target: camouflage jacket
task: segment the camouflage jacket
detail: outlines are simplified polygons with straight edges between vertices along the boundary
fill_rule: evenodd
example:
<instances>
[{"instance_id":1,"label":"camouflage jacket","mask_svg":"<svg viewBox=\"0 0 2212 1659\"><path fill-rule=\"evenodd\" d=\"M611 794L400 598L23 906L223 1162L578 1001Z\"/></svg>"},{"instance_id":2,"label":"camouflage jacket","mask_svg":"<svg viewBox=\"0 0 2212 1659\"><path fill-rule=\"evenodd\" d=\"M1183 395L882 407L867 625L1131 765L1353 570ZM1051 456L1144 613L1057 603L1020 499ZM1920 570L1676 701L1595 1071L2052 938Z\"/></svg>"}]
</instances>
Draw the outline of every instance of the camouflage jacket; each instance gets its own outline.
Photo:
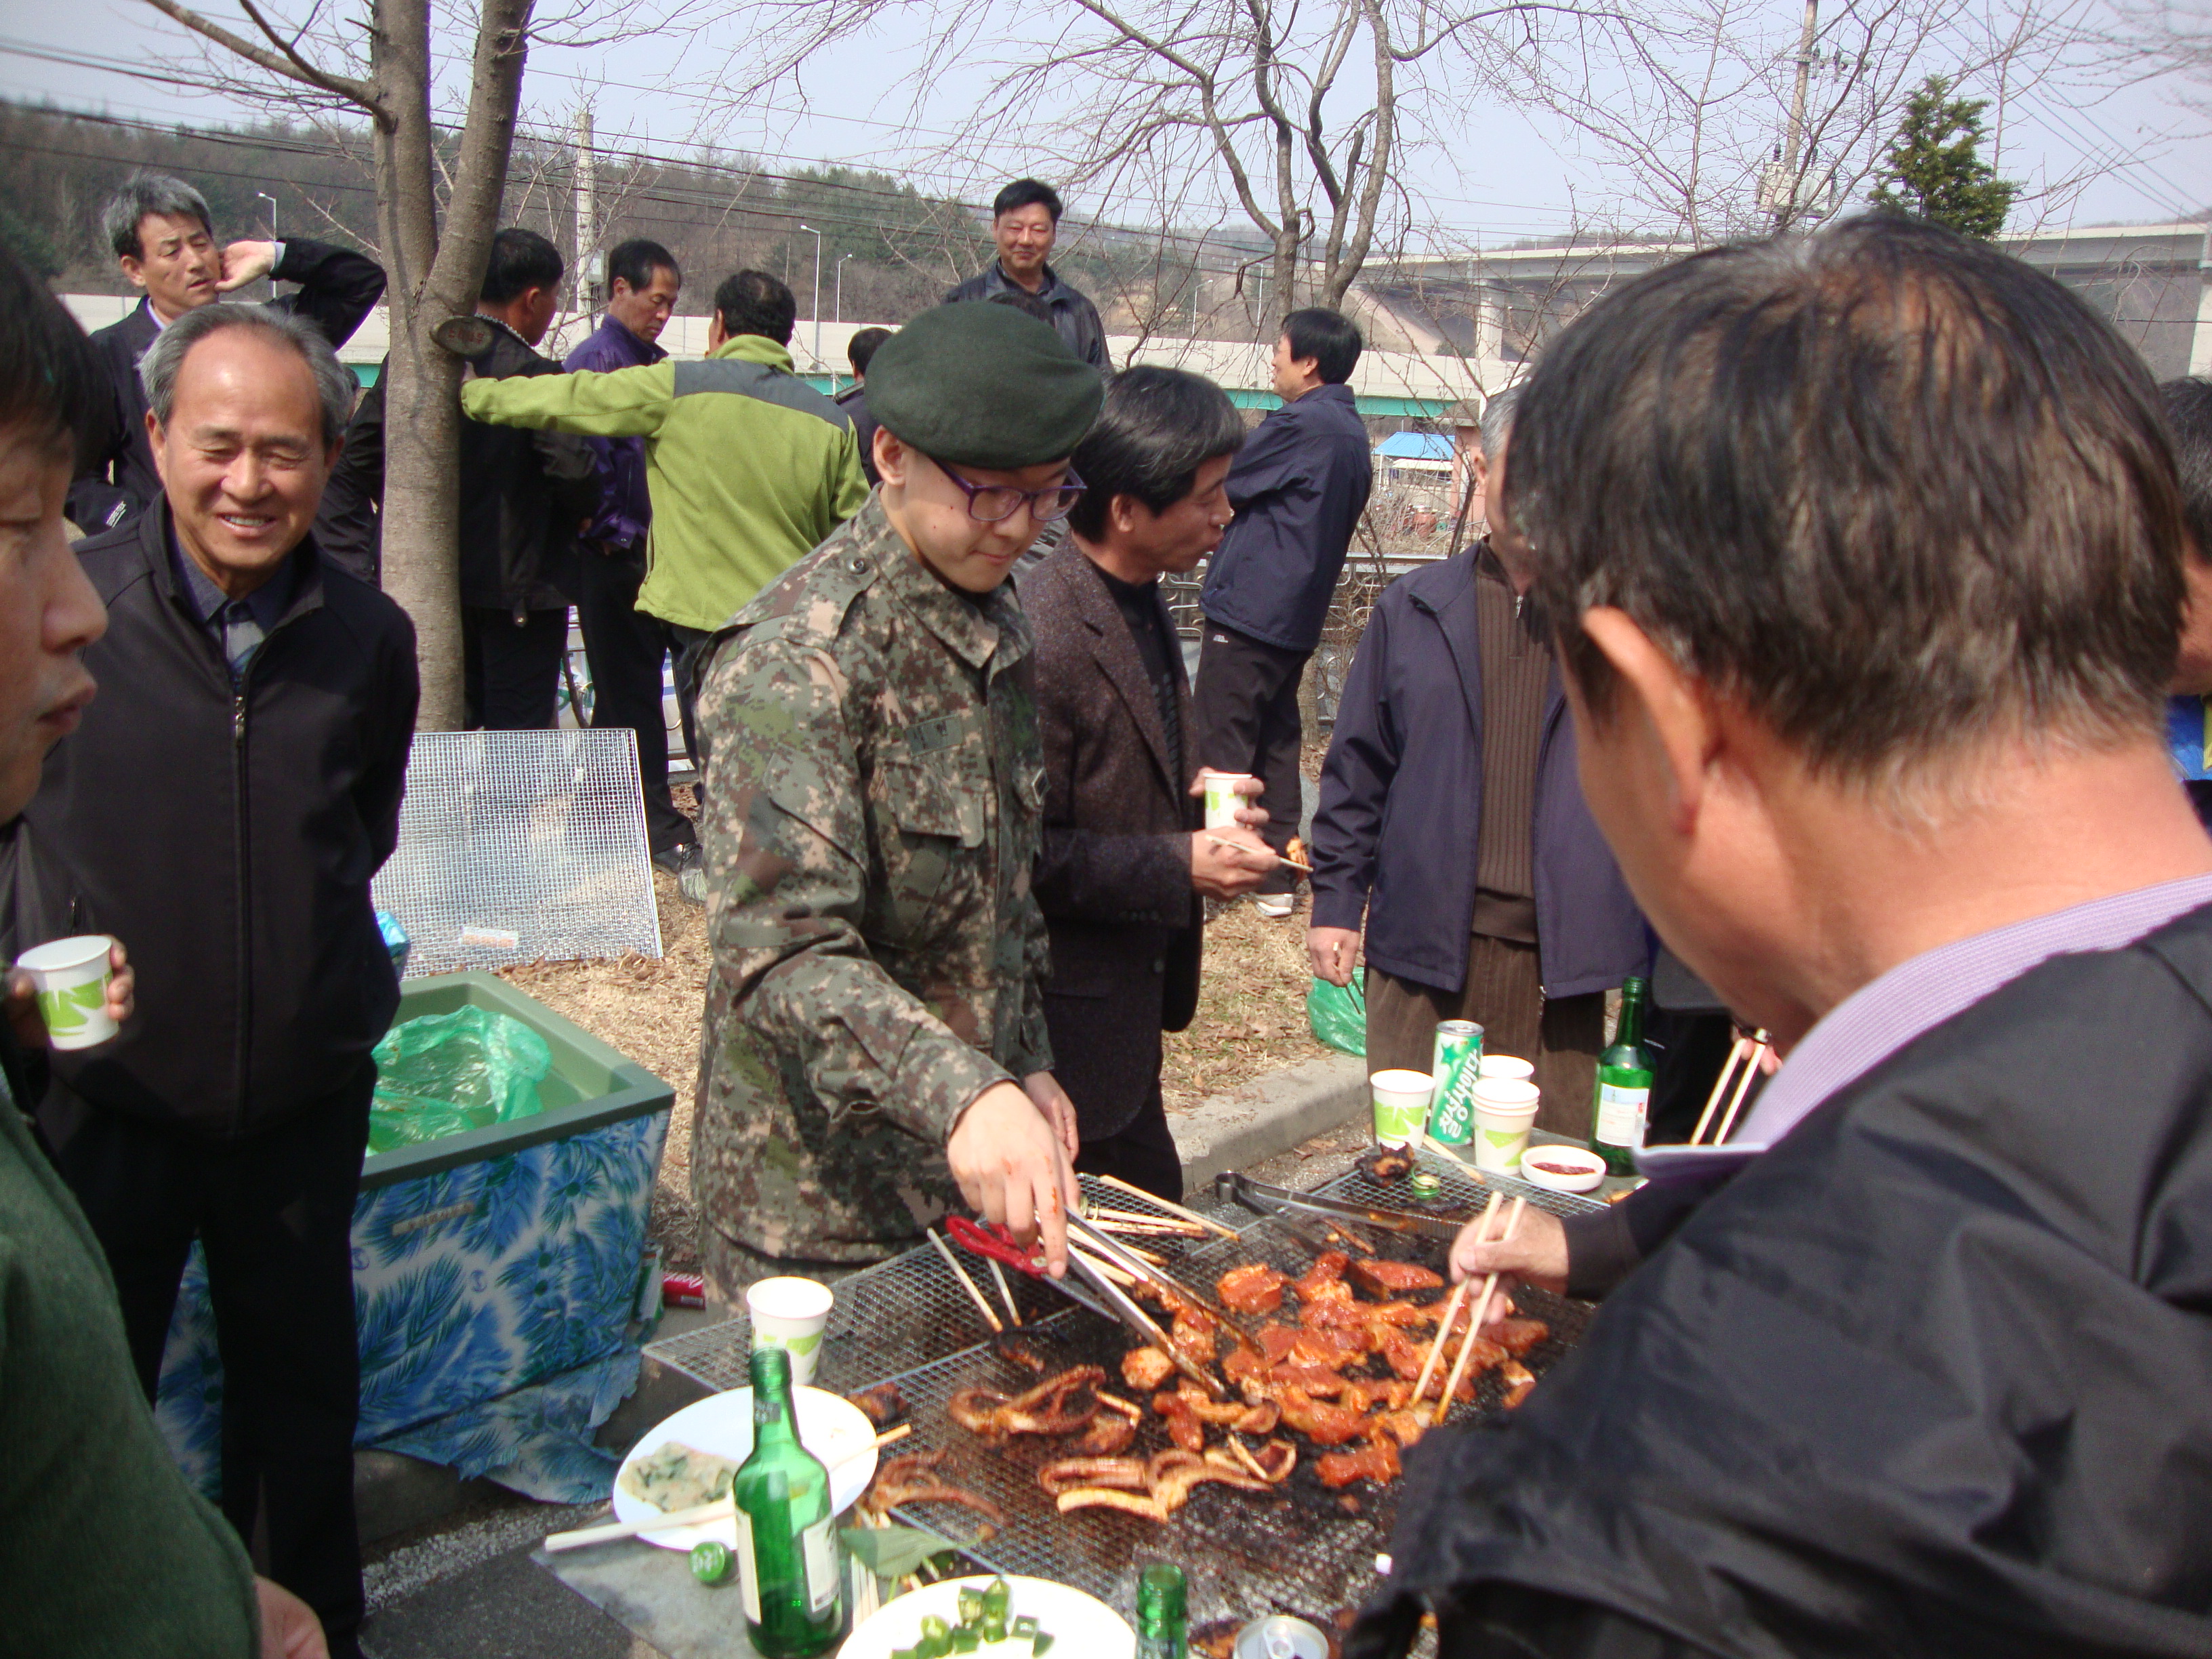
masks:
<instances>
[{"instance_id":1,"label":"camouflage jacket","mask_svg":"<svg viewBox=\"0 0 2212 1659\"><path fill-rule=\"evenodd\" d=\"M1042 1006L1047 935L1030 879L1039 842L1043 769L1030 678L1032 641L1010 583L977 600L942 585L906 547L874 499L740 611L715 649L697 704L713 781L703 830L713 968L706 1006L692 1184L705 1224L767 1255L862 1263L908 1247L957 1200L942 1148L958 1113L987 1086L1051 1066Z\"/></svg>"}]
</instances>

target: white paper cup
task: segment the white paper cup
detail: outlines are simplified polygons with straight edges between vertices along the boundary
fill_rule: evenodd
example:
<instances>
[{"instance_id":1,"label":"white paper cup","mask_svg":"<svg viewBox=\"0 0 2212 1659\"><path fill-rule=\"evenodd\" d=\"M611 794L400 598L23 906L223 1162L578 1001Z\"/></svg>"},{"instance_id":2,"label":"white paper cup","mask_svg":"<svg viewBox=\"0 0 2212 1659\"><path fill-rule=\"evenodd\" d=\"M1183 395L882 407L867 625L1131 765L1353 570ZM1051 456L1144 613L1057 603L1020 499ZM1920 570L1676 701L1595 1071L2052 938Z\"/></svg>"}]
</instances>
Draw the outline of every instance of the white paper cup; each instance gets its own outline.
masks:
<instances>
[{"instance_id":1,"label":"white paper cup","mask_svg":"<svg viewBox=\"0 0 2212 1659\"><path fill-rule=\"evenodd\" d=\"M1510 1080L1528 1081L1533 1079L1534 1066L1529 1060L1510 1055L1486 1054L1481 1059L1479 1077L1486 1079L1494 1078Z\"/></svg>"},{"instance_id":2,"label":"white paper cup","mask_svg":"<svg viewBox=\"0 0 2212 1659\"><path fill-rule=\"evenodd\" d=\"M112 972L109 955L114 941L106 935L76 937L43 944L24 953L16 964L34 978L38 1002L52 1048L61 1050L82 1049L103 1042L114 1036L118 1028L105 1007Z\"/></svg>"},{"instance_id":3,"label":"white paper cup","mask_svg":"<svg viewBox=\"0 0 2212 1659\"><path fill-rule=\"evenodd\" d=\"M1536 1086L1524 1079L1482 1077L1473 1091L1474 1140L1478 1170L1504 1173L1516 1173L1539 1109L1540 1096Z\"/></svg>"},{"instance_id":4,"label":"white paper cup","mask_svg":"<svg viewBox=\"0 0 2212 1659\"><path fill-rule=\"evenodd\" d=\"M800 1277L775 1277L756 1282L745 1293L752 1328L752 1350L780 1346L790 1355L792 1382L796 1386L810 1383L813 1379L827 1319L835 1298L829 1285Z\"/></svg>"},{"instance_id":5,"label":"white paper cup","mask_svg":"<svg viewBox=\"0 0 2212 1659\"><path fill-rule=\"evenodd\" d=\"M1376 1140L1383 1146L1402 1147L1418 1143L1423 1133L1435 1090L1431 1074L1407 1070L1386 1070L1374 1073L1370 1079Z\"/></svg>"},{"instance_id":6,"label":"white paper cup","mask_svg":"<svg viewBox=\"0 0 2212 1659\"><path fill-rule=\"evenodd\" d=\"M1236 811L1252 804L1250 798L1234 789L1234 784L1253 779L1253 774L1221 772L1208 769L1201 770L1200 777L1204 788L1204 827L1211 830L1238 828Z\"/></svg>"}]
</instances>

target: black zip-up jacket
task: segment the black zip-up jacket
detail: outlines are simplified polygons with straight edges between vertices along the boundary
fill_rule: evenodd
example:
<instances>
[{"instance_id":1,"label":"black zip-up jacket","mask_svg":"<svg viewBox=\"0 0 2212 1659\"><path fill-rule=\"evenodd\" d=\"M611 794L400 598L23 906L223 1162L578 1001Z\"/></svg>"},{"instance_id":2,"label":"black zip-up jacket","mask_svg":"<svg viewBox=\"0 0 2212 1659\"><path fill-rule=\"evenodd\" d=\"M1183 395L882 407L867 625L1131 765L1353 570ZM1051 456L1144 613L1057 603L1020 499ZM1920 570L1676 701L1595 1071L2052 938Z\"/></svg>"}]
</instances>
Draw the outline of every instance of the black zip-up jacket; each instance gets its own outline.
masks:
<instances>
[{"instance_id":1,"label":"black zip-up jacket","mask_svg":"<svg viewBox=\"0 0 2212 1659\"><path fill-rule=\"evenodd\" d=\"M161 488L145 430L147 400L137 370L140 360L161 331L146 301L123 319L90 336L109 386L110 402L103 434L68 492L67 512L71 521L89 533L118 528L161 496ZM374 260L355 252L302 239L286 239L273 279L301 284L297 291L270 301L270 309L297 313L315 324L336 349L350 338L385 292L386 273Z\"/></svg>"},{"instance_id":2,"label":"black zip-up jacket","mask_svg":"<svg viewBox=\"0 0 2212 1659\"><path fill-rule=\"evenodd\" d=\"M393 850L418 696L413 628L394 601L325 562L306 541L292 603L251 660L237 692L216 641L179 588L167 551L170 514L165 501L127 526L79 544L80 558L108 610L109 630L84 656L100 689L76 732L55 749L15 838L14 945L89 932L112 933L125 943L137 973L137 1012L112 1043L51 1058L57 1083L96 1107L225 1139L267 1127L348 1082L386 1030L397 1006L396 979L373 915L370 878Z\"/></svg>"}]
</instances>

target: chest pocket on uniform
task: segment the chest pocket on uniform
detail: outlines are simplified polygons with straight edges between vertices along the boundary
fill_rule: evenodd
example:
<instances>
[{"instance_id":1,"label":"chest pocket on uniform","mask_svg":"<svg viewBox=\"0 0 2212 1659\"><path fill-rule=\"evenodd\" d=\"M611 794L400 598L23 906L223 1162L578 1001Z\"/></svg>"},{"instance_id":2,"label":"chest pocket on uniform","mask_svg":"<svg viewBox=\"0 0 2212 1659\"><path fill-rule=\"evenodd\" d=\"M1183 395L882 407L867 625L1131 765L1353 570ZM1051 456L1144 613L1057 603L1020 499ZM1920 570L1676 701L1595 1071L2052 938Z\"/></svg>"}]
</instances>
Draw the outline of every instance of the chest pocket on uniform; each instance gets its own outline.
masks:
<instances>
[{"instance_id":1,"label":"chest pocket on uniform","mask_svg":"<svg viewBox=\"0 0 2212 1659\"><path fill-rule=\"evenodd\" d=\"M955 876L963 860L972 859L985 842L985 805L979 785L961 775L946 757L932 761L887 760L880 765L884 810L893 833L884 837L889 922L895 942L909 947L924 944L937 933L965 884Z\"/></svg>"}]
</instances>

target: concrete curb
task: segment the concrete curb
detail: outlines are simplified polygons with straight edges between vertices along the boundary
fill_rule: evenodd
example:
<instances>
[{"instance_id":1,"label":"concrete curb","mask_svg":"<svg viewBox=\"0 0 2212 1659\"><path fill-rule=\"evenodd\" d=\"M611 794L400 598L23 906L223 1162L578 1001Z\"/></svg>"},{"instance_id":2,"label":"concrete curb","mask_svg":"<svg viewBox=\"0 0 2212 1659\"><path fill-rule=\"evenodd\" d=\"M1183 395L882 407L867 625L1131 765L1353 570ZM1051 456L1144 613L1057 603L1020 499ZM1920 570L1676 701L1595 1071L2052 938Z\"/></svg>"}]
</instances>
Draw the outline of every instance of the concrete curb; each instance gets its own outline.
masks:
<instances>
[{"instance_id":1,"label":"concrete curb","mask_svg":"<svg viewBox=\"0 0 2212 1659\"><path fill-rule=\"evenodd\" d=\"M1182 1160L1185 1190L1198 1191L1220 1172L1239 1169L1285 1152L1362 1112L1366 1107L1366 1068L1363 1059L1334 1055L1258 1078L1227 1093L1210 1097L1188 1112L1174 1115L1169 1122Z\"/></svg>"}]
</instances>

